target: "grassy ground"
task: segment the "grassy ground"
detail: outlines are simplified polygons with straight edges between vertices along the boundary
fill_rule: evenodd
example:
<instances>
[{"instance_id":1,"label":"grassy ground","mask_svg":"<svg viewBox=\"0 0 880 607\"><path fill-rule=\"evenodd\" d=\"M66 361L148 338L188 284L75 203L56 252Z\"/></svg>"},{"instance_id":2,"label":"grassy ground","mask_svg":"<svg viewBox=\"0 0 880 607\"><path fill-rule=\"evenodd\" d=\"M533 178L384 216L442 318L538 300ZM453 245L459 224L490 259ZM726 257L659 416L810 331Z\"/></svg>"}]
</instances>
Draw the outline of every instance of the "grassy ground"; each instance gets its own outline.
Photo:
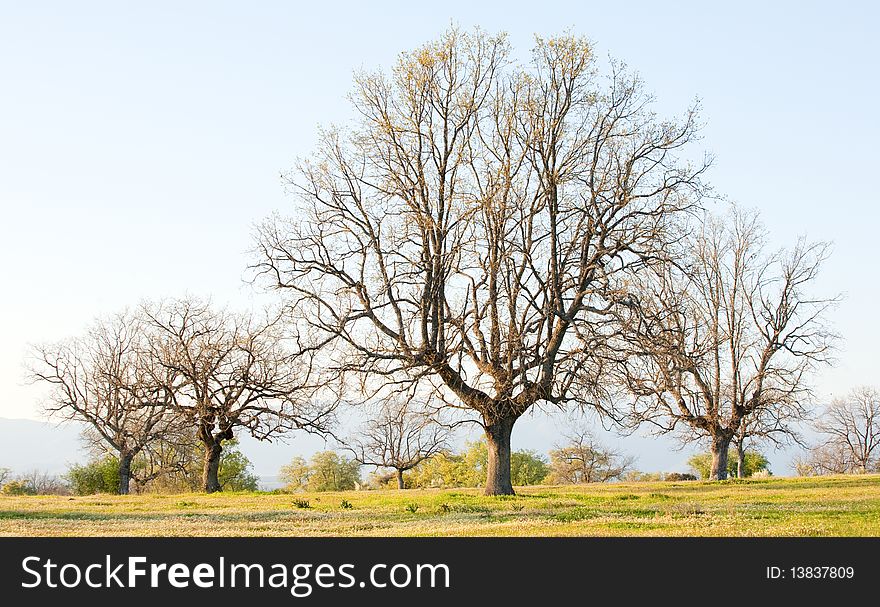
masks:
<instances>
[{"instance_id":1,"label":"grassy ground","mask_svg":"<svg viewBox=\"0 0 880 607\"><path fill-rule=\"evenodd\" d=\"M477 490L421 490L296 494L211 494L63 497L0 497L0 535L51 536L157 535L164 536L341 536L364 535L393 536L430 535L453 536L534 535L785 536L880 536L880 475L714 482L649 483L520 488L514 497L485 497Z\"/></svg>"}]
</instances>

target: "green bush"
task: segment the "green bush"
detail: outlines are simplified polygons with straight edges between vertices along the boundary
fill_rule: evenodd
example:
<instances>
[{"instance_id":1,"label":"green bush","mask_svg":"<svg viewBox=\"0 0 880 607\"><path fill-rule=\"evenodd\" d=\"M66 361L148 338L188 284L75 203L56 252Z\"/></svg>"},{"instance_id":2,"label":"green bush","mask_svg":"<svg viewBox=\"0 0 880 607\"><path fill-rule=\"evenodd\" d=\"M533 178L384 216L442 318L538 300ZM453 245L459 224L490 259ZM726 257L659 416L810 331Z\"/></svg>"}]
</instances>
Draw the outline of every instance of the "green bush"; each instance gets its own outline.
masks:
<instances>
[{"instance_id":1,"label":"green bush","mask_svg":"<svg viewBox=\"0 0 880 607\"><path fill-rule=\"evenodd\" d=\"M517 451L511 454L511 476L512 484L518 486L534 485L541 484L549 474L549 469L547 461L545 457L533 451Z\"/></svg>"},{"instance_id":2,"label":"green bush","mask_svg":"<svg viewBox=\"0 0 880 607\"><path fill-rule=\"evenodd\" d=\"M73 491L76 495L88 495L100 493L118 493L120 479L119 472L119 461L117 457L109 455L103 458L91 461L83 465L72 465L65 476L70 484Z\"/></svg>"},{"instance_id":3,"label":"green bush","mask_svg":"<svg viewBox=\"0 0 880 607\"><path fill-rule=\"evenodd\" d=\"M252 465L248 458L240 451L235 443L231 443L222 451L218 476L222 489L226 491L257 491L259 479L252 471Z\"/></svg>"},{"instance_id":4,"label":"green bush","mask_svg":"<svg viewBox=\"0 0 880 607\"><path fill-rule=\"evenodd\" d=\"M462 454L449 451L440 453L422 462L412 470L405 474L405 486L418 488L423 487L479 487L485 483L488 459L488 448L485 439L467 443ZM516 451L511 454L511 478L514 485L533 485L541 483L547 476L549 471L546 459L541 455L533 451Z\"/></svg>"},{"instance_id":5,"label":"green bush","mask_svg":"<svg viewBox=\"0 0 880 607\"><path fill-rule=\"evenodd\" d=\"M14 480L5 483L0 491L4 495L18 496L25 495L34 495L37 493L30 484L24 481L18 480Z\"/></svg>"},{"instance_id":6,"label":"green bush","mask_svg":"<svg viewBox=\"0 0 880 607\"><path fill-rule=\"evenodd\" d=\"M285 483L285 490L290 491L307 490L310 474L310 468L308 462L300 456L295 456L290 463L280 468L279 479Z\"/></svg>"},{"instance_id":7,"label":"green bush","mask_svg":"<svg viewBox=\"0 0 880 607\"><path fill-rule=\"evenodd\" d=\"M355 489L356 485L360 482L360 465L357 461L344 457L333 451L323 451L315 454L308 463L303 458L298 456L293 458L290 464L283 466L280 471L280 479L286 483L285 489L289 491L305 490L314 491L339 491Z\"/></svg>"},{"instance_id":8,"label":"green bush","mask_svg":"<svg viewBox=\"0 0 880 607\"><path fill-rule=\"evenodd\" d=\"M310 462L310 474L308 480L308 490L313 491L333 491L352 490L360 480L360 465L357 461L341 456L332 450L315 453Z\"/></svg>"},{"instance_id":9,"label":"green bush","mask_svg":"<svg viewBox=\"0 0 880 607\"><path fill-rule=\"evenodd\" d=\"M465 452L458 454L450 451L442 452L421 463L405 475L405 486L415 488L438 487L442 488L451 487L476 487L481 485L485 482L485 478L488 458L488 450L485 440L467 442Z\"/></svg>"},{"instance_id":10,"label":"green bush","mask_svg":"<svg viewBox=\"0 0 880 607\"><path fill-rule=\"evenodd\" d=\"M748 450L745 453L744 464L744 477L750 477L759 471L766 470L769 474L769 461L764 455L756 451ZM711 453L702 453L693 456L688 461L688 465L703 479L708 479L710 474L711 468L712 457ZM735 450L730 450L728 454L727 469L728 477L737 477L737 462L738 458Z\"/></svg>"}]
</instances>

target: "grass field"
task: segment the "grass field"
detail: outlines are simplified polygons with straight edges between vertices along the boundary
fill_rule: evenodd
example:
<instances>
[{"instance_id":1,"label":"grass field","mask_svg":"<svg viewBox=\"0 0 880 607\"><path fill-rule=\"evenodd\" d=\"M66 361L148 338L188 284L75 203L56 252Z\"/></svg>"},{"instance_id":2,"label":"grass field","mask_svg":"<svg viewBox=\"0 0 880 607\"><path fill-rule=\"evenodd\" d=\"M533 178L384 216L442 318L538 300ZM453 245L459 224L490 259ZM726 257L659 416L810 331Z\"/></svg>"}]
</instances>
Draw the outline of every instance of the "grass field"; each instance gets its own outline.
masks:
<instances>
[{"instance_id":1,"label":"grass field","mask_svg":"<svg viewBox=\"0 0 880 607\"><path fill-rule=\"evenodd\" d=\"M120 496L104 495L81 497L40 496L0 497L0 535L27 536L350 536L359 535L390 536L599 535L718 536L880 536L880 475L712 482L647 483L521 488L513 497L484 497L477 489L380 491L296 494L245 493Z\"/></svg>"}]
</instances>

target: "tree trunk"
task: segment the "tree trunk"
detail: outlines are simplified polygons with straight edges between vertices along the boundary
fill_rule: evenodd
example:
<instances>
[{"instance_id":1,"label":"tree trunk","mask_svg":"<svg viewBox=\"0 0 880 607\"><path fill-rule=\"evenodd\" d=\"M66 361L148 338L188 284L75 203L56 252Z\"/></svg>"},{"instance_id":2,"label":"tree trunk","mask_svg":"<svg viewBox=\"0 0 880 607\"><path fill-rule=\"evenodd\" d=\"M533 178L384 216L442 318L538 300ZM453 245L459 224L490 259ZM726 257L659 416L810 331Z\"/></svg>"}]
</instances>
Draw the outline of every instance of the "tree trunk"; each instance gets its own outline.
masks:
<instances>
[{"instance_id":1,"label":"tree trunk","mask_svg":"<svg viewBox=\"0 0 880 607\"><path fill-rule=\"evenodd\" d=\"M745 450L743 444L739 443L737 446L737 478L741 479L745 477Z\"/></svg>"},{"instance_id":2,"label":"tree trunk","mask_svg":"<svg viewBox=\"0 0 880 607\"><path fill-rule=\"evenodd\" d=\"M397 480L398 488L399 490L404 489L404 485L403 470L399 469L397 469Z\"/></svg>"},{"instance_id":3,"label":"tree trunk","mask_svg":"<svg viewBox=\"0 0 880 607\"><path fill-rule=\"evenodd\" d=\"M709 480L725 480L727 477L728 455L731 437L727 436L717 436L713 438L711 448L712 462L709 476Z\"/></svg>"},{"instance_id":4,"label":"tree trunk","mask_svg":"<svg viewBox=\"0 0 880 607\"><path fill-rule=\"evenodd\" d=\"M492 424L486 424L485 429L488 449L487 474L485 489L485 495L515 495L511 480L511 434L516 417L503 418Z\"/></svg>"},{"instance_id":5,"label":"tree trunk","mask_svg":"<svg viewBox=\"0 0 880 607\"><path fill-rule=\"evenodd\" d=\"M131 475L131 468L134 454L128 453L120 453L118 462L119 478L118 494L123 495L129 495Z\"/></svg>"},{"instance_id":6,"label":"tree trunk","mask_svg":"<svg viewBox=\"0 0 880 607\"><path fill-rule=\"evenodd\" d=\"M202 478L202 482L203 490L208 493L218 492L222 490L219 480L219 471L222 448L221 440L214 440L212 443L204 442L205 451L204 456L204 462Z\"/></svg>"}]
</instances>

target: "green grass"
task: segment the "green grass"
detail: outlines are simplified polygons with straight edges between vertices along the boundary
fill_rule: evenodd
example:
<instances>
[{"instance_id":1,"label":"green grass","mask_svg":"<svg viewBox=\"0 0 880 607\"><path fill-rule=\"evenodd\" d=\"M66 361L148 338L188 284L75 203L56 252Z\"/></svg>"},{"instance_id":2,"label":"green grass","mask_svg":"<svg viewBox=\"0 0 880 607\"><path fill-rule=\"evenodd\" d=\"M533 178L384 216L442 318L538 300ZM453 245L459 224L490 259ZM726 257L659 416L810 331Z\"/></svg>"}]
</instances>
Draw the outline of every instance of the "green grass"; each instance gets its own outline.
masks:
<instances>
[{"instance_id":1,"label":"green grass","mask_svg":"<svg viewBox=\"0 0 880 607\"><path fill-rule=\"evenodd\" d=\"M517 496L485 497L478 489L381 491L293 494L256 493L70 497L50 496L0 496L0 535L27 536L353 536L494 536L498 535L599 536L615 535L700 536L880 536L880 475L711 482L645 483L519 488ZM296 506L307 501L309 508Z\"/></svg>"}]
</instances>

